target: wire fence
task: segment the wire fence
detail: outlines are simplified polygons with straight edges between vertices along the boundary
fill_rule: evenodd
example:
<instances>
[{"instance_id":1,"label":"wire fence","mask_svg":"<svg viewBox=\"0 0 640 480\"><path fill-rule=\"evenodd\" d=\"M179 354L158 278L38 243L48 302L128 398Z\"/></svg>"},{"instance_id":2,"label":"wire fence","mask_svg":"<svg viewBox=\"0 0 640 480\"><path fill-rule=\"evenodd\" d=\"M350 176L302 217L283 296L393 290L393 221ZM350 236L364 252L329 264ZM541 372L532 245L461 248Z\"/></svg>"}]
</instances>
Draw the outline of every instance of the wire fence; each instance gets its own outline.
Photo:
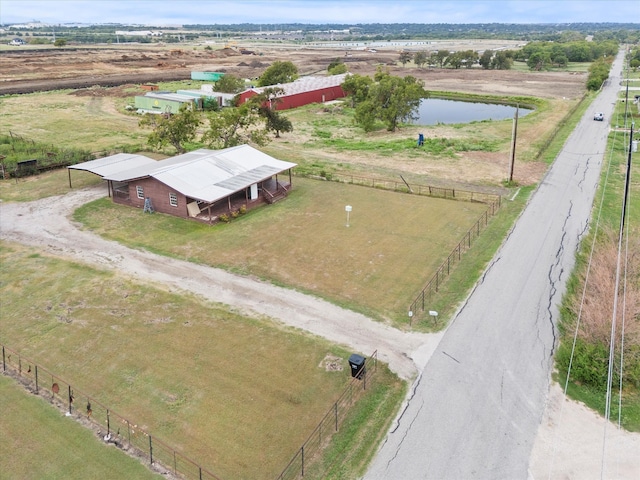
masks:
<instances>
[{"instance_id":1,"label":"wire fence","mask_svg":"<svg viewBox=\"0 0 640 480\"><path fill-rule=\"evenodd\" d=\"M4 373L12 374L17 380L34 393L46 399L59 408L66 411L68 416L73 416L83 425L96 427L101 440L115 445L130 455L147 462L152 470L162 474L167 478L173 478L207 480L221 480L220 478L139 427L88 395L74 388L71 384L2 344L2 368Z\"/></svg>"},{"instance_id":2,"label":"wire fence","mask_svg":"<svg viewBox=\"0 0 640 480\"><path fill-rule=\"evenodd\" d=\"M369 357L370 365L365 362L363 370L353 378L338 399L326 413L318 425L299 449L276 480L290 480L304 477L312 465L316 464L321 458L321 451L329 442L348 416L352 406L365 394L367 388L375 378L377 370L377 350Z\"/></svg>"},{"instance_id":3,"label":"wire fence","mask_svg":"<svg viewBox=\"0 0 640 480\"><path fill-rule=\"evenodd\" d=\"M444 262L440 266L427 284L418 295L409 307L409 314L410 324L422 315L424 315L425 309L427 303L439 289L449 275L452 269L462 259L462 254L471 248L473 242L479 237L481 233L488 224L490 217L492 217L499 211L501 204L501 197L498 197L489 204L487 209L476 222L452 251Z\"/></svg>"},{"instance_id":4,"label":"wire fence","mask_svg":"<svg viewBox=\"0 0 640 480\"><path fill-rule=\"evenodd\" d=\"M473 202L490 203L495 201L498 195L490 193L478 192L456 189L410 183L401 177L400 180L369 177L337 172L333 172L322 177L327 180L382 189L433 197Z\"/></svg>"}]
</instances>

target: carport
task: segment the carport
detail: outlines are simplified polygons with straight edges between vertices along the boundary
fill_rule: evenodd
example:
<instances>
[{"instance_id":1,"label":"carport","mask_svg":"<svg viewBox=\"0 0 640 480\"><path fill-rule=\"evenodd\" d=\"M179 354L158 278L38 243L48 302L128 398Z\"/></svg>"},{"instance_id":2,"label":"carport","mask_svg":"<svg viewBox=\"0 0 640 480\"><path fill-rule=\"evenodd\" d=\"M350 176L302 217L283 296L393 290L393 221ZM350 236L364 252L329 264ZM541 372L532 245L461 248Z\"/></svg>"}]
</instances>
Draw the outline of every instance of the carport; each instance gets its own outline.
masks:
<instances>
[{"instance_id":1,"label":"carport","mask_svg":"<svg viewBox=\"0 0 640 480\"><path fill-rule=\"evenodd\" d=\"M69 183L69 187L72 188L71 175L71 170L83 170L97 175L103 178L118 172L153 163L157 161L142 155L121 153L117 154L81 163L74 165L68 166ZM111 193L108 183L109 197Z\"/></svg>"}]
</instances>

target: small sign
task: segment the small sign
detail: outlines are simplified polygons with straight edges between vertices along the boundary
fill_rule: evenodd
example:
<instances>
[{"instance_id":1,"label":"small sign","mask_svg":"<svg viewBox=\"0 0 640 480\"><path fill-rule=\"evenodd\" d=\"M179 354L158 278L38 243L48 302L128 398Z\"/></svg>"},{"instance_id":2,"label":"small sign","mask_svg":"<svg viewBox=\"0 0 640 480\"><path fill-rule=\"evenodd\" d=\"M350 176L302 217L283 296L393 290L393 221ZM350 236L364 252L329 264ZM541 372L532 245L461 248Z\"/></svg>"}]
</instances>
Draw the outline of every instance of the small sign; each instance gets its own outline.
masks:
<instances>
[{"instance_id":1,"label":"small sign","mask_svg":"<svg viewBox=\"0 0 640 480\"><path fill-rule=\"evenodd\" d=\"M352 206L350 205L346 205L345 207L345 211L347 212L351 212L352 210Z\"/></svg>"},{"instance_id":2,"label":"small sign","mask_svg":"<svg viewBox=\"0 0 640 480\"><path fill-rule=\"evenodd\" d=\"M436 311L429 311L429 315L435 317L439 316L438 315L438 312Z\"/></svg>"}]
</instances>

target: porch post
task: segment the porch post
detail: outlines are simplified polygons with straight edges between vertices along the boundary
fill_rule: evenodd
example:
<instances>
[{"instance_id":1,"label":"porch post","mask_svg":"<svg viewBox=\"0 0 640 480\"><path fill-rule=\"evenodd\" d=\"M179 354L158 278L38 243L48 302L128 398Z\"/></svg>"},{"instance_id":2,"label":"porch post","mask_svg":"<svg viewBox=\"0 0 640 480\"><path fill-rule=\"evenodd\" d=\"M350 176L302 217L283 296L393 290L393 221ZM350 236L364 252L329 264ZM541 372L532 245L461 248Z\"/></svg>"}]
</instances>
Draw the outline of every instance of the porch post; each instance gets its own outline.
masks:
<instances>
[{"instance_id":1,"label":"porch post","mask_svg":"<svg viewBox=\"0 0 640 480\"><path fill-rule=\"evenodd\" d=\"M71 170L70 168L66 169L68 170L68 174L69 186L70 190L72 188L71 179Z\"/></svg>"}]
</instances>

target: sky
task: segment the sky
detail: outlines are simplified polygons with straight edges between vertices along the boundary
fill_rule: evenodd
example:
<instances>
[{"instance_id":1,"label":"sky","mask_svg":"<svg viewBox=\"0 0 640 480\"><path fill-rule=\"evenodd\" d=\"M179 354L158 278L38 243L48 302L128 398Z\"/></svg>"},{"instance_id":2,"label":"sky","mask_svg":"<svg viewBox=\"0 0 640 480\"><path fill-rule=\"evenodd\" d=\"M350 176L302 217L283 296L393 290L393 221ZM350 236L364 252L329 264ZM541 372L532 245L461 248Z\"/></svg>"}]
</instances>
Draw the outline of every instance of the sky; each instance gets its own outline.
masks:
<instances>
[{"instance_id":1,"label":"sky","mask_svg":"<svg viewBox=\"0 0 640 480\"><path fill-rule=\"evenodd\" d=\"M271 24L290 23L314 24L337 23L351 25L361 23L567 23L589 22L640 23L639 0L373 0L132 0L0 0L0 24L21 23L36 21L53 24L76 23L114 23L156 26L190 24L226 24L249 23Z\"/></svg>"}]
</instances>

